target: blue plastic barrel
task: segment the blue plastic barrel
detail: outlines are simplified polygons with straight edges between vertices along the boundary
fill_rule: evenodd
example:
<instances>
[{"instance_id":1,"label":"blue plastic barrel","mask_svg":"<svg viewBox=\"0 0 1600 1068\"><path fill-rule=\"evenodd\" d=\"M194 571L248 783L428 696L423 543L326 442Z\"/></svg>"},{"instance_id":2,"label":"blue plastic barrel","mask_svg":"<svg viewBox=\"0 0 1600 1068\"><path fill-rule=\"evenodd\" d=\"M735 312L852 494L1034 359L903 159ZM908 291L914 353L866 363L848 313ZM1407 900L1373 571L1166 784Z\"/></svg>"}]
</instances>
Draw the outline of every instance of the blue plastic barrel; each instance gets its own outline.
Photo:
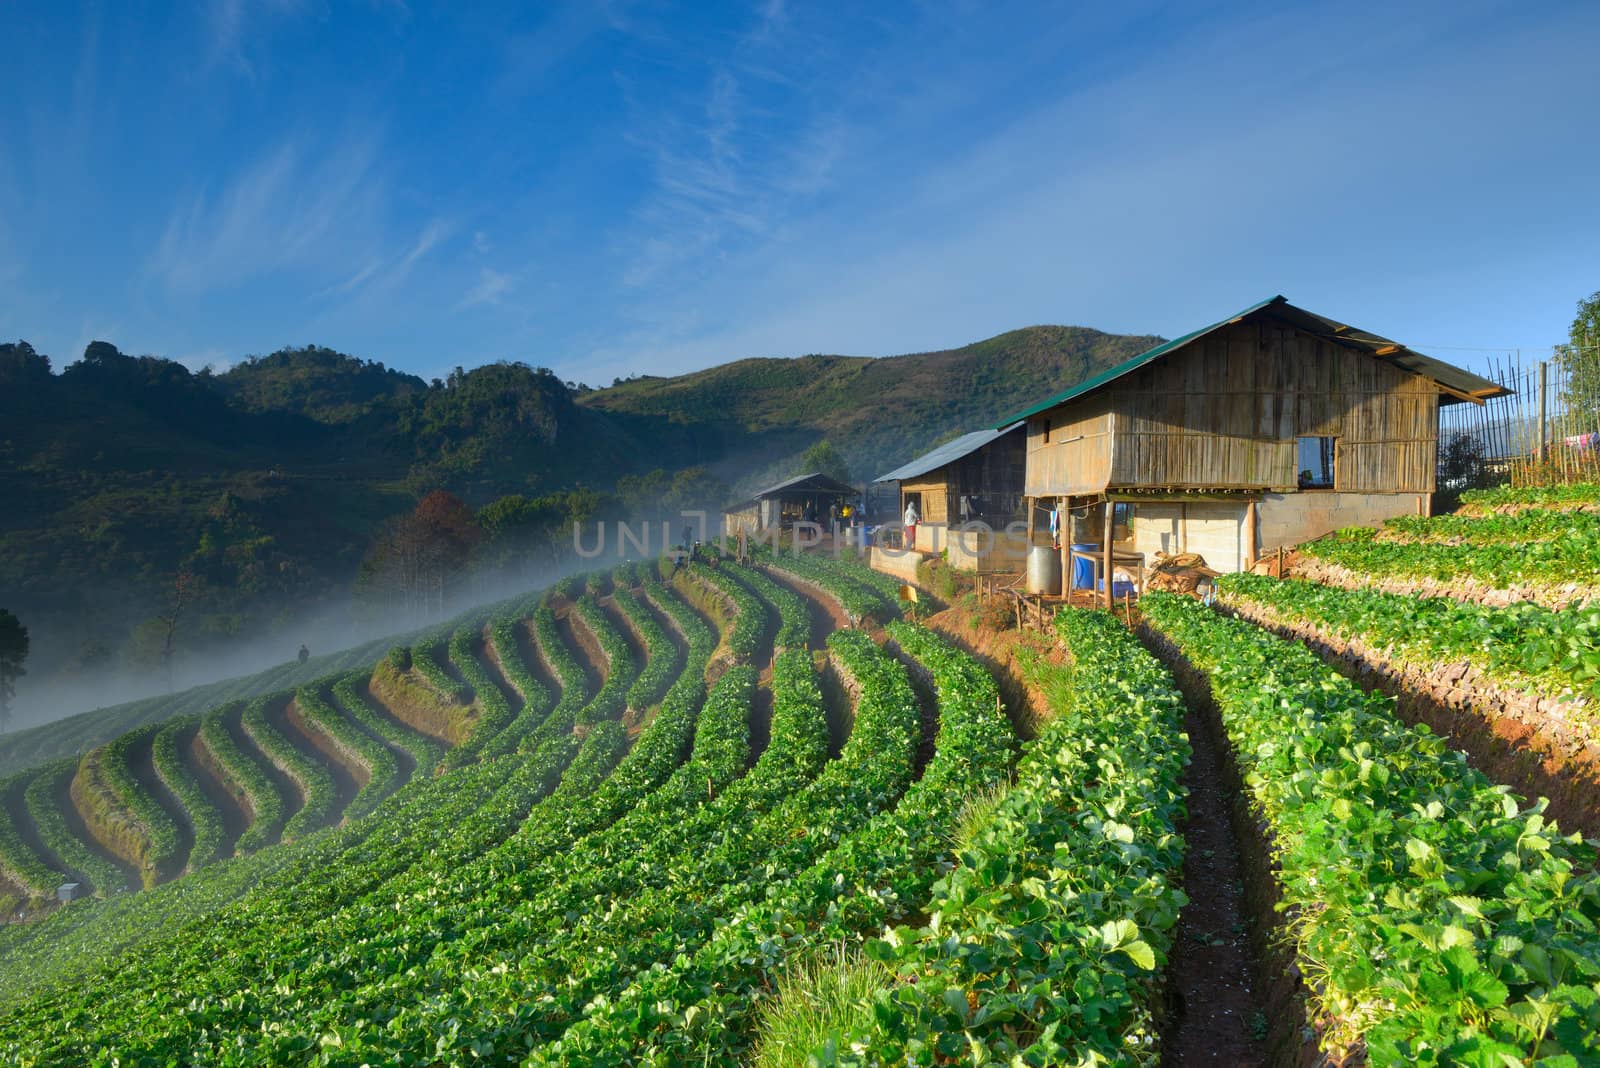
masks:
<instances>
[{"instance_id":1,"label":"blue plastic barrel","mask_svg":"<svg viewBox=\"0 0 1600 1068\"><path fill-rule=\"evenodd\" d=\"M1073 557L1072 589L1090 591L1095 588L1095 566L1093 560L1081 557ZM1072 550L1086 552L1098 552L1100 543L1079 543L1070 545Z\"/></svg>"}]
</instances>

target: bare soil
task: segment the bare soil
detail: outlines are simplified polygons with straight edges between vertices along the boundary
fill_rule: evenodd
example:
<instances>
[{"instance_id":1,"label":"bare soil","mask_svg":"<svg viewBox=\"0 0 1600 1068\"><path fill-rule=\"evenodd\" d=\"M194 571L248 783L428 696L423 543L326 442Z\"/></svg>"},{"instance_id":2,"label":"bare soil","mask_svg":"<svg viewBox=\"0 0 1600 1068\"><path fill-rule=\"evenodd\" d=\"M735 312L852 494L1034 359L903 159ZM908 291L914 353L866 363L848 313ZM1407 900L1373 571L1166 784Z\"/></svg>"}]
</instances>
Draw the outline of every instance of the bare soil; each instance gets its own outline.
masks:
<instances>
[{"instance_id":1,"label":"bare soil","mask_svg":"<svg viewBox=\"0 0 1600 1068\"><path fill-rule=\"evenodd\" d=\"M1186 778L1192 792L1186 837L1185 890L1191 900L1180 915L1179 939L1168 970L1173 1014L1164 1039L1164 1065L1213 1064L1268 1065L1278 1068L1325 1068L1334 1063L1318 1049L1307 1011L1307 993L1286 928L1291 919L1278 911L1281 898L1268 830L1251 812L1239 771L1211 694L1209 680L1156 632L1141 626L1140 638L1171 670L1189 709L1186 722L1195 756ZM1205 956L1191 962L1190 952L1219 949L1225 982L1212 981L1205 969ZM1226 856L1228 867L1212 878L1203 870L1190 874L1193 863ZM1239 947L1236 935L1242 922L1247 944ZM1222 935L1224 945L1199 946L1216 938Z\"/></svg>"}]
</instances>

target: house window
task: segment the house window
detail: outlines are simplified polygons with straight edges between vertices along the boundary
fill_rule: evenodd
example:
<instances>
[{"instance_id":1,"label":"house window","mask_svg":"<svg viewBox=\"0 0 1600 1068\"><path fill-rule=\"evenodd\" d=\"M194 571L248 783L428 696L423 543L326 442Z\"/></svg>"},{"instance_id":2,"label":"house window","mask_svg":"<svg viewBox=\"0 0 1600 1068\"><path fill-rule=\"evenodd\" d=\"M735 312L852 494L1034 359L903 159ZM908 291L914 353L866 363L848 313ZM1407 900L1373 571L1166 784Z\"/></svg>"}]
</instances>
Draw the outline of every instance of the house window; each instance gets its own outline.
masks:
<instances>
[{"instance_id":1,"label":"house window","mask_svg":"<svg viewBox=\"0 0 1600 1068\"><path fill-rule=\"evenodd\" d=\"M1336 437L1305 436L1298 439L1297 464L1299 473L1298 484L1300 489L1332 489L1335 484Z\"/></svg>"},{"instance_id":2,"label":"house window","mask_svg":"<svg viewBox=\"0 0 1600 1068\"><path fill-rule=\"evenodd\" d=\"M1043 444L1049 444L1050 442L1052 427L1052 422L1049 418L1043 419Z\"/></svg>"}]
</instances>

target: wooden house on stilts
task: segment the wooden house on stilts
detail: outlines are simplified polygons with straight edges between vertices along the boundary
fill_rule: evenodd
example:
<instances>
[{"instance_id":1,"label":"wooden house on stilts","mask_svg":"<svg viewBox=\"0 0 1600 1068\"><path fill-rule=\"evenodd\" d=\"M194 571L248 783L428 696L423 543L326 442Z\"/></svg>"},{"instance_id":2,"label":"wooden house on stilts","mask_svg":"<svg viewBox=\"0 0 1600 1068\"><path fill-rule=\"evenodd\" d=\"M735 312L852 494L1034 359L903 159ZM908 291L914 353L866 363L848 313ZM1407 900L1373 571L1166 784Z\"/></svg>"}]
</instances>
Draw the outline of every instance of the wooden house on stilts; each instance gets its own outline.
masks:
<instances>
[{"instance_id":1,"label":"wooden house on stilts","mask_svg":"<svg viewBox=\"0 0 1600 1068\"><path fill-rule=\"evenodd\" d=\"M1440 405L1476 403L1509 391L1491 381L1398 344L1294 306L1279 295L1080 381L996 425L1026 424L1025 494L1030 500L1030 544L1040 543L1031 517L1056 512L1063 574L1072 575L1071 546L1092 546L1098 573L1109 579L1118 558L1153 562L1154 553L1198 552L1218 571L1248 569L1263 548L1297 544L1347 525L1370 525L1397 515L1427 513L1435 486Z\"/></svg>"}]
</instances>

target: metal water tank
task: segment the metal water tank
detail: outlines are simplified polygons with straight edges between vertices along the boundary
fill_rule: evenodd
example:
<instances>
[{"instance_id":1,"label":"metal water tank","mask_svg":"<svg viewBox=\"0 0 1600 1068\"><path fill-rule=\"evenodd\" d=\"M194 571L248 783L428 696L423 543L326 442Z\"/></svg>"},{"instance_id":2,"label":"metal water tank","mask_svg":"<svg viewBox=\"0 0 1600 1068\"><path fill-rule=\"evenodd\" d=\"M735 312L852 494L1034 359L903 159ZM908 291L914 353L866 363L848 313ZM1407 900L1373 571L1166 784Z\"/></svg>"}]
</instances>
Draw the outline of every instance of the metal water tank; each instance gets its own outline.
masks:
<instances>
[{"instance_id":1,"label":"metal water tank","mask_svg":"<svg viewBox=\"0 0 1600 1068\"><path fill-rule=\"evenodd\" d=\"M1037 545L1030 548L1027 560L1027 592L1031 594L1059 595L1061 591L1061 572L1059 554L1051 545Z\"/></svg>"}]
</instances>

